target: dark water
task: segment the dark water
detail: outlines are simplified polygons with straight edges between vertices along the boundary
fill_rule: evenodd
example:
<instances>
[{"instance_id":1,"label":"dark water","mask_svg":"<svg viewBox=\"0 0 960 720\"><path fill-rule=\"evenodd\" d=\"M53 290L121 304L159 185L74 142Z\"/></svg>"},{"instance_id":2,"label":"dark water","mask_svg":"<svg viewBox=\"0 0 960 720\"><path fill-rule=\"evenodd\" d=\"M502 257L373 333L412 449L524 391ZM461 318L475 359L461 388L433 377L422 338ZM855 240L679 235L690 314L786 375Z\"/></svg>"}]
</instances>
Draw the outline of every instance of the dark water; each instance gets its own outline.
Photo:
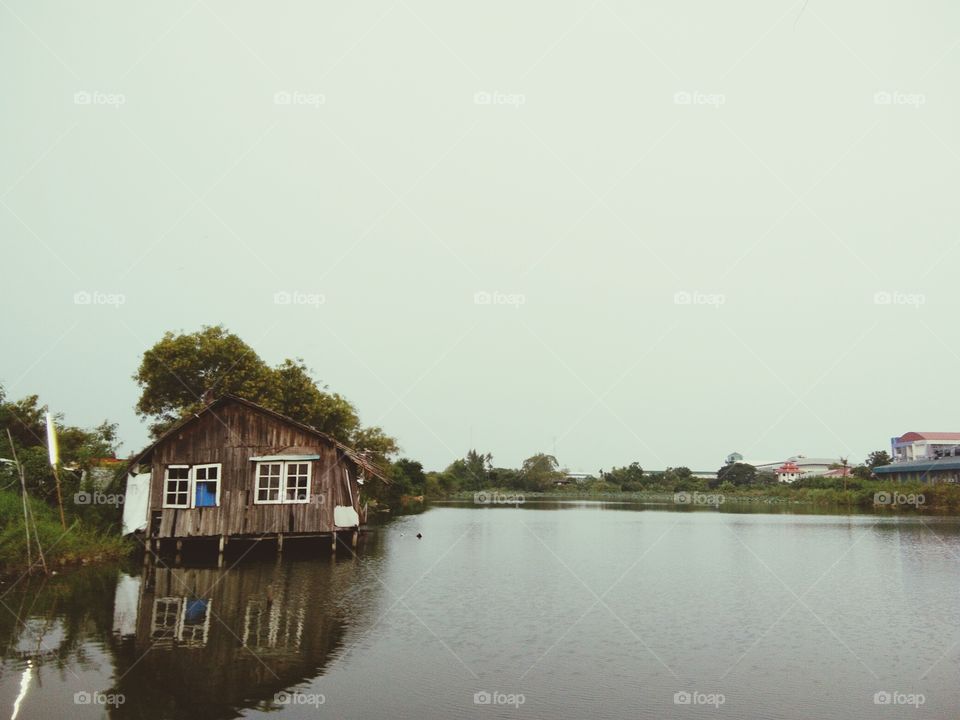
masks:
<instances>
[{"instance_id":1,"label":"dark water","mask_svg":"<svg viewBox=\"0 0 960 720\"><path fill-rule=\"evenodd\" d=\"M366 537L355 555L343 548L334 561L326 547L301 548L309 557L249 557L227 572L210 567L137 569L93 568L51 581L0 590L0 717L37 718L457 718L954 718L960 705L960 519L937 518L676 511L597 503L553 503L513 508L446 505L395 520Z\"/></svg>"}]
</instances>

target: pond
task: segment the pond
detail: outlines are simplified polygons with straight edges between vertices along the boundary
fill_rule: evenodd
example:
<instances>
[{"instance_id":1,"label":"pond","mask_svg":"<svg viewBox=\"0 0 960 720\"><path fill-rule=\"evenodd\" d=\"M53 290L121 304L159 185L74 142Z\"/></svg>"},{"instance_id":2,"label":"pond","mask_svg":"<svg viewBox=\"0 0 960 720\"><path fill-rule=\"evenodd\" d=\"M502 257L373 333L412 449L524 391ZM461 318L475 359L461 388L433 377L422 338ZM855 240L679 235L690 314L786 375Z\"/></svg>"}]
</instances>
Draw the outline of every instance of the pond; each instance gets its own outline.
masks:
<instances>
[{"instance_id":1,"label":"pond","mask_svg":"<svg viewBox=\"0 0 960 720\"><path fill-rule=\"evenodd\" d=\"M519 506L434 505L421 514L396 518L363 537L355 552L343 545L334 559L326 545L286 546L280 559L267 547L228 558L225 569L188 560L184 567L92 567L55 579L0 585L0 718L359 718L844 718L945 718L960 708L960 519L947 517L798 514L787 512L729 512L593 502L531 503Z\"/></svg>"}]
</instances>

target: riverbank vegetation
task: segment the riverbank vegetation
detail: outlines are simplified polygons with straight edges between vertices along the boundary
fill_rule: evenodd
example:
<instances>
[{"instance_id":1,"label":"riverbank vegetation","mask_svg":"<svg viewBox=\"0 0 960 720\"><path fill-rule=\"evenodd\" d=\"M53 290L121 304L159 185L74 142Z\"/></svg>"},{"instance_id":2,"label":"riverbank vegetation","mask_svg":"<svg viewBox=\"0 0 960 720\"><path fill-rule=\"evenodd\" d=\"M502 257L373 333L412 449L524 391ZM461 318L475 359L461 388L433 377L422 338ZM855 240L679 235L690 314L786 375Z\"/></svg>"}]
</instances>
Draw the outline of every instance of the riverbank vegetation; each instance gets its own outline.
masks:
<instances>
[{"instance_id":1,"label":"riverbank vegetation","mask_svg":"<svg viewBox=\"0 0 960 720\"><path fill-rule=\"evenodd\" d=\"M637 463L598 472L596 476L574 477L561 469L555 457L541 453L531 456L517 469L494 467L492 455L471 450L464 457L453 462L444 471L424 473L421 464L406 460L394 464L395 484L408 496L424 496L428 499L468 499L480 491L548 498L622 499L640 501L698 504L701 495L727 502L793 503L824 507L960 512L960 486L945 484L934 485L919 483L899 484L872 477L872 468L889 460L884 451L872 452L865 464L851 467L847 477L806 477L791 483L780 483L773 473L759 471L751 465L736 462L720 468L715 478L698 477L687 467L668 468L664 471L647 472Z\"/></svg>"},{"instance_id":2,"label":"riverbank vegetation","mask_svg":"<svg viewBox=\"0 0 960 720\"><path fill-rule=\"evenodd\" d=\"M0 575L23 572L31 567L42 568L40 553L49 569L119 557L129 551L129 545L120 538L122 483L118 470L121 464L115 460L116 426L106 421L91 431L66 424L62 415L55 415L61 463L57 466L63 510L63 522L60 515L55 475L48 456L45 415L47 408L33 395L9 402L0 386L0 543ZM24 517L23 486L26 490L28 522ZM28 549L27 527L31 535Z\"/></svg>"}]
</instances>

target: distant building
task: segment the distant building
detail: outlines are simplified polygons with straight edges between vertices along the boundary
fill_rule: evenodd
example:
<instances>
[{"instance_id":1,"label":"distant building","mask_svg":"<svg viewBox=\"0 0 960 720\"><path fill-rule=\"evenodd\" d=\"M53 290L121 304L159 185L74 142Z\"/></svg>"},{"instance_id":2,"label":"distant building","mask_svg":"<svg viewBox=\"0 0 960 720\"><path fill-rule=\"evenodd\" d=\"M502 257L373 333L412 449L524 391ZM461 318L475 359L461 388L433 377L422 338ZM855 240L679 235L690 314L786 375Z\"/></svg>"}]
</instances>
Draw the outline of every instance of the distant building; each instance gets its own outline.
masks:
<instances>
[{"instance_id":1,"label":"distant building","mask_svg":"<svg viewBox=\"0 0 960 720\"><path fill-rule=\"evenodd\" d=\"M891 456L893 463L933 460L942 457L960 454L957 449L960 444L960 432L907 432L903 436L891 438Z\"/></svg>"},{"instance_id":2,"label":"distant building","mask_svg":"<svg viewBox=\"0 0 960 720\"><path fill-rule=\"evenodd\" d=\"M780 469L787 465L797 466L797 471L785 471L784 475L789 476L795 472L800 473L791 480L780 480L784 482L790 482L803 476L823 476L833 468L844 463L841 458L818 457L809 457L799 454L784 459L772 461L766 460L744 460L740 453L731 453L727 458L727 464L738 462L751 465L759 472L771 472L780 476Z\"/></svg>"},{"instance_id":3,"label":"distant building","mask_svg":"<svg viewBox=\"0 0 960 720\"><path fill-rule=\"evenodd\" d=\"M835 478L853 477L853 473L852 468L848 467L840 467L829 470L821 475L820 477Z\"/></svg>"},{"instance_id":4,"label":"distant building","mask_svg":"<svg viewBox=\"0 0 960 720\"><path fill-rule=\"evenodd\" d=\"M779 467L774 471L779 482L784 483L792 483L804 475L803 470L794 462L788 461Z\"/></svg>"},{"instance_id":5,"label":"distant building","mask_svg":"<svg viewBox=\"0 0 960 720\"><path fill-rule=\"evenodd\" d=\"M955 483L960 482L960 457L946 456L934 459L926 460L903 461L884 466L875 467L873 472L882 479L898 482L921 482L933 484L942 483Z\"/></svg>"}]
</instances>

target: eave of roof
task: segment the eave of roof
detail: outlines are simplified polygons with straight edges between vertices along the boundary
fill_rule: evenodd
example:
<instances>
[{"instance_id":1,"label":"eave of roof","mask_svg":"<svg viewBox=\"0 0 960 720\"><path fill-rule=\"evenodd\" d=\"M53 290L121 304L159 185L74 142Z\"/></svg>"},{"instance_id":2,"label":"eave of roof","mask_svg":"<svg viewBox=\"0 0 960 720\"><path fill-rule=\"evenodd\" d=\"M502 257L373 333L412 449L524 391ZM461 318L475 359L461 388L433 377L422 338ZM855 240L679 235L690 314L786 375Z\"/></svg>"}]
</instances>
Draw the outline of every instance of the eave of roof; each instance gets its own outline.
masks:
<instances>
[{"instance_id":1,"label":"eave of roof","mask_svg":"<svg viewBox=\"0 0 960 720\"><path fill-rule=\"evenodd\" d=\"M933 470L960 470L960 458L947 459L928 461L912 461L896 463L888 465L875 467L873 472L880 474L892 474L902 472L927 472Z\"/></svg>"},{"instance_id":2,"label":"eave of roof","mask_svg":"<svg viewBox=\"0 0 960 720\"><path fill-rule=\"evenodd\" d=\"M389 483L389 479L383 470L362 456L359 452L312 426L301 422L253 402L232 394L224 394L191 416L182 419L144 449L132 457L128 464L132 467L143 460L147 456L161 443L182 430L188 425L200 419L203 415L228 402L236 402L254 410L271 416L278 420L295 426L304 431L331 443L345 454L360 467Z\"/></svg>"}]
</instances>

